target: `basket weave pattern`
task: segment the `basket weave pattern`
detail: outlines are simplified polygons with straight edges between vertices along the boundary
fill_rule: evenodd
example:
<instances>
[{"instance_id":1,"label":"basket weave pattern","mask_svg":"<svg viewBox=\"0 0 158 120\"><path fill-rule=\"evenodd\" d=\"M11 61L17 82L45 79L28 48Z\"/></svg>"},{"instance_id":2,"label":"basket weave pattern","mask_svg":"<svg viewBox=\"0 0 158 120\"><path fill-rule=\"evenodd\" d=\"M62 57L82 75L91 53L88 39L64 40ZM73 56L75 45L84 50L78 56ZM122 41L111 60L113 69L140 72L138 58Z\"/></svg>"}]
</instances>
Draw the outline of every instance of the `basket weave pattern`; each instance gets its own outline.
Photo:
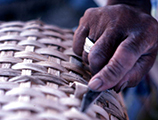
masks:
<instances>
[{"instance_id":1,"label":"basket weave pattern","mask_svg":"<svg viewBox=\"0 0 158 120\"><path fill-rule=\"evenodd\" d=\"M95 104L91 106L87 113L81 113L80 108L82 96L87 90L87 85L88 81L91 77L90 73L87 66L83 64L81 58L73 53L71 46L72 46L73 31L68 29L62 29L58 27L47 25L39 21L30 21L28 22L4 22L0 23L0 119L3 120L69 120L95 120L99 119L108 120L124 120L128 119L126 113L121 95L117 94L113 91L103 94Z\"/></svg>"}]
</instances>

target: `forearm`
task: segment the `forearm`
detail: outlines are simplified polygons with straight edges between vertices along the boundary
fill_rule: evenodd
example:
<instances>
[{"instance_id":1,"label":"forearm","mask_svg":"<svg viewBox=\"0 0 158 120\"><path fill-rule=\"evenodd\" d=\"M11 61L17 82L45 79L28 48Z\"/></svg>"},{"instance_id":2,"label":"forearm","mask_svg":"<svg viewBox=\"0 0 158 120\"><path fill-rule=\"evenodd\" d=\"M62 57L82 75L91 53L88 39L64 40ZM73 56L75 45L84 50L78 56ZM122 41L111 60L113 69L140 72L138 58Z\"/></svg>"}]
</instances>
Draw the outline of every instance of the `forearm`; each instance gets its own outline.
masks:
<instances>
[{"instance_id":1,"label":"forearm","mask_svg":"<svg viewBox=\"0 0 158 120\"><path fill-rule=\"evenodd\" d=\"M152 13L151 12L151 5L150 0L108 0L107 5L123 4L124 4L135 7L138 9L139 9L144 12L148 14Z\"/></svg>"}]
</instances>

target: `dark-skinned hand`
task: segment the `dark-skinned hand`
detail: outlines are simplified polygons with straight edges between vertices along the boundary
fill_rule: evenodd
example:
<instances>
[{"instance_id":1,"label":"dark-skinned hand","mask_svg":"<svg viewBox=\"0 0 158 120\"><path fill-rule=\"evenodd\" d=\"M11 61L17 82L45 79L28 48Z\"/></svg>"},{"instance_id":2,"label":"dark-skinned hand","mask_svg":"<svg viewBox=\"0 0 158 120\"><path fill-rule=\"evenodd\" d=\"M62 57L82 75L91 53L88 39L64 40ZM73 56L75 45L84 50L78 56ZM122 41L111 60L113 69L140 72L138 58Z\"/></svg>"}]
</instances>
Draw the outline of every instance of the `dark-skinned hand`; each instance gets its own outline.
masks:
<instances>
[{"instance_id":1,"label":"dark-skinned hand","mask_svg":"<svg viewBox=\"0 0 158 120\"><path fill-rule=\"evenodd\" d=\"M127 87L132 87L137 85L140 81L143 76L149 71L153 64L155 60L157 54L158 44L158 24L156 20L152 17L146 13L139 10L131 6L118 4L119 5L112 5L96 8L91 8L86 11L84 15L80 20L79 26L75 32L73 45L73 49L75 53L81 56L82 55L83 60L89 64L90 70L94 76L91 79L88 85L93 90L101 91L113 88L117 92ZM83 48L86 36L93 40L94 44L89 53L90 54L86 53Z\"/></svg>"}]
</instances>

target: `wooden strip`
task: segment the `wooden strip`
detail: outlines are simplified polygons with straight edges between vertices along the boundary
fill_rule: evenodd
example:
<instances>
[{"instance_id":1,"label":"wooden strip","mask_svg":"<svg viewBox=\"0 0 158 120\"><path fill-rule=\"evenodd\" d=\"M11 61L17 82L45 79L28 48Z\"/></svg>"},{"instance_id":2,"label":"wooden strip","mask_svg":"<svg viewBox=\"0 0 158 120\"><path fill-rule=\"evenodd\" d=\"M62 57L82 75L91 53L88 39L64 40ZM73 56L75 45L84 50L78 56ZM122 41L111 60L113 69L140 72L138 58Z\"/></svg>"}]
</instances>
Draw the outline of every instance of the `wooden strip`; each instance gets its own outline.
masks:
<instances>
[{"instance_id":1,"label":"wooden strip","mask_svg":"<svg viewBox=\"0 0 158 120\"><path fill-rule=\"evenodd\" d=\"M71 107L79 107L81 105L81 101L79 99L70 97L66 97L68 98L60 98L59 100L60 104L65 105Z\"/></svg>"},{"instance_id":2,"label":"wooden strip","mask_svg":"<svg viewBox=\"0 0 158 120\"><path fill-rule=\"evenodd\" d=\"M24 27L23 26L25 23L18 21L15 21L11 22L5 22L0 25L0 28L7 27L11 27L15 26L16 28L16 26L20 27Z\"/></svg>"},{"instance_id":3,"label":"wooden strip","mask_svg":"<svg viewBox=\"0 0 158 120\"><path fill-rule=\"evenodd\" d=\"M0 118L4 118L4 117L8 116L15 115L15 113L10 111L6 111L0 110ZM3 120L5 119L1 119Z\"/></svg>"},{"instance_id":4,"label":"wooden strip","mask_svg":"<svg viewBox=\"0 0 158 120\"><path fill-rule=\"evenodd\" d=\"M62 74L61 72L61 76L62 78L67 80L68 81L72 82L76 81L82 83L87 84L88 82L80 76L72 73L67 73L63 72Z\"/></svg>"},{"instance_id":5,"label":"wooden strip","mask_svg":"<svg viewBox=\"0 0 158 120\"><path fill-rule=\"evenodd\" d=\"M41 92L31 88L13 88L13 89L6 92L6 95L12 96L16 96L19 95L17 96L21 95L23 96L27 95L25 96L38 97L44 97L44 94Z\"/></svg>"},{"instance_id":6,"label":"wooden strip","mask_svg":"<svg viewBox=\"0 0 158 120\"><path fill-rule=\"evenodd\" d=\"M56 26L52 25L44 25L44 27L43 28L47 30L54 31L58 32L62 34L72 33L73 35L73 31L70 29L63 29L62 27L62 29Z\"/></svg>"},{"instance_id":7,"label":"wooden strip","mask_svg":"<svg viewBox=\"0 0 158 120\"><path fill-rule=\"evenodd\" d=\"M66 49L63 53L67 55L72 56L82 61L82 57L77 55L73 52L72 48L70 49Z\"/></svg>"},{"instance_id":8,"label":"wooden strip","mask_svg":"<svg viewBox=\"0 0 158 120\"><path fill-rule=\"evenodd\" d=\"M19 76L13 77L7 81L12 82L20 83L25 82L31 82L41 85L45 85L45 83L41 80L35 77L35 76L26 75L23 75Z\"/></svg>"},{"instance_id":9,"label":"wooden strip","mask_svg":"<svg viewBox=\"0 0 158 120\"><path fill-rule=\"evenodd\" d=\"M22 41L21 41L17 44L19 45L26 46L29 45L27 46L31 45L29 46L34 46L38 48L43 48L47 47L43 44L37 41L33 40L24 40Z\"/></svg>"},{"instance_id":10,"label":"wooden strip","mask_svg":"<svg viewBox=\"0 0 158 120\"><path fill-rule=\"evenodd\" d=\"M125 117L121 116L118 112L111 109L107 107L104 107L104 111L105 110L110 114L114 116L120 120L127 120Z\"/></svg>"},{"instance_id":11,"label":"wooden strip","mask_svg":"<svg viewBox=\"0 0 158 120\"><path fill-rule=\"evenodd\" d=\"M91 118L85 114L80 112L75 108L71 108L69 111L65 111L64 113L64 117L65 116L70 119L74 119L85 120L91 120L94 118Z\"/></svg>"},{"instance_id":12,"label":"wooden strip","mask_svg":"<svg viewBox=\"0 0 158 120\"><path fill-rule=\"evenodd\" d=\"M50 31L44 31L43 33L44 35L53 37L63 39L61 40L65 40L65 37L61 34L56 32Z\"/></svg>"},{"instance_id":13,"label":"wooden strip","mask_svg":"<svg viewBox=\"0 0 158 120\"><path fill-rule=\"evenodd\" d=\"M121 110L116 107L116 105L113 104L111 104L111 102L109 100L108 107L110 109L114 111L117 111L117 113L124 117L124 113L122 113L122 112L125 112L123 111L123 108L121 108ZM121 111L122 111L122 112Z\"/></svg>"},{"instance_id":14,"label":"wooden strip","mask_svg":"<svg viewBox=\"0 0 158 120\"><path fill-rule=\"evenodd\" d=\"M64 33L64 38L65 36L66 40L73 40L73 34L71 33Z\"/></svg>"},{"instance_id":15,"label":"wooden strip","mask_svg":"<svg viewBox=\"0 0 158 120\"><path fill-rule=\"evenodd\" d=\"M47 61L47 57L45 57L45 56L34 52L28 51L22 51L20 52L16 52L14 56L15 57L25 59L31 59L35 61Z\"/></svg>"},{"instance_id":16,"label":"wooden strip","mask_svg":"<svg viewBox=\"0 0 158 120\"><path fill-rule=\"evenodd\" d=\"M59 52L59 51L48 48L39 48L41 49L36 49L38 50L34 51L40 54L48 55L56 57L61 59L67 61L69 60L68 56L67 56L61 52Z\"/></svg>"},{"instance_id":17,"label":"wooden strip","mask_svg":"<svg viewBox=\"0 0 158 120\"><path fill-rule=\"evenodd\" d=\"M37 72L46 73L47 73L47 69L44 67L40 65L33 63L18 63L14 65L13 64L12 69L18 70L27 69L32 70Z\"/></svg>"},{"instance_id":18,"label":"wooden strip","mask_svg":"<svg viewBox=\"0 0 158 120\"><path fill-rule=\"evenodd\" d=\"M3 36L7 34L8 33L0 33L0 36Z\"/></svg>"},{"instance_id":19,"label":"wooden strip","mask_svg":"<svg viewBox=\"0 0 158 120\"><path fill-rule=\"evenodd\" d=\"M10 102L16 101L18 99L14 96L12 96L0 95L0 104L6 104Z\"/></svg>"},{"instance_id":20,"label":"wooden strip","mask_svg":"<svg viewBox=\"0 0 158 120\"><path fill-rule=\"evenodd\" d=\"M27 39L26 38L21 36L15 35L3 35L5 36L0 36L0 42L11 41L19 41Z\"/></svg>"},{"instance_id":21,"label":"wooden strip","mask_svg":"<svg viewBox=\"0 0 158 120\"><path fill-rule=\"evenodd\" d=\"M9 90L14 88L19 87L19 84L10 82L0 82L0 89L3 90Z\"/></svg>"},{"instance_id":22,"label":"wooden strip","mask_svg":"<svg viewBox=\"0 0 158 120\"><path fill-rule=\"evenodd\" d=\"M22 59L13 57L11 56L2 56L4 57L0 57L0 63L18 63L22 62Z\"/></svg>"},{"instance_id":23,"label":"wooden strip","mask_svg":"<svg viewBox=\"0 0 158 120\"><path fill-rule=\"evenodd\" d=\"M59 98L66 97L68 96L63 92L56 89L51 88L46 86L37 86L39 87L35 87L34 89L38 90L46 94L54 95L55 96Z\"/></svg>"},{"instance_id":24,"label":"wooden strip","mask_svg":"<svg viewBox=\"0 0 158 120\"><path fill-rule=\"evenodd\" d=\"M42 38L38 40L40 42L47 45L52 45L61 47L65 49L68 47L63 44L61 43L63 42L60 42L54 39L50 38Z\"/></svg>"},{"instance_id":25,"label":"wooden strip","mask_svg":"<svg viewBox=\"0 0 158 120\"><path fill-rule=\"evenodd\" d=\"M11 76L9 77L13 76L17 76L20 75L21 72L19 71L8 68L0 68L0 76Z\"/></svg>"},{"instance_id":26,"label":"wooden strip","mask_svg":"<svg viewBox=\"0 0 158 120\"><path fill-rule=\"evenodd\" d=\"M73 41L71 40L66 40L62 42L62 43L68 47L72 47L73 43Z\"/></svg>"},{"instance_id":27,"label":"wooden strip","mask_svg":"<svg viewBox=\"0 0 158 120\"><path fill-rule=\"evenodd\" d=\"M69 109L67 106L61 104L57 101L56 101L49 99L42 98L38 97L37 97L31 100L32 105L33 104L35 104L35 105L44 107L45 109L49 108L55 110L57 111L55 112L61 112L65 111ZM52 103L54 104L49 104Z\"/></svg>"},{"instance_id":28,"label":"wooden strip","mask_svg":"<svg viewBox=\"0 0 158 120\"><path fill-rule=\"evenodd\" d=\"M57 88L61 91L65 92L67 94L74 94L74 89L72 87L68 86L60 86Z\"/></svg>"},{"instance_id":29,"label":"wooden strip","mask_svg":"<svg viewBox=\"0 0 158 120\"><path fill-rule=\"evenodd\" d=\"M96 113L101 115L105 118L103 119L110 120L109 118L109 114L101 107L97 105L95 105L95 104L91 106L91 109L93 109L95 113L96 111Z\"/></svg>"},{"instance_id":30,"label":"wooden strip","mask_svg":"<svg viewBox=\"0 0 158 120\"><path fill-rule=\"evenodd\" d=\"M27 114L23 114L23 116L21 113L21 115L15 112L14 114L9 114L7 117L7 115L1 120L39 120L36 116Z\"/></svg>"},{"instance_id":31,"label":"wooden strip","mask_svg":"<svg viewBox=\"0 0 158 120\"><path fill-rule=\"evenodd\" d=\"M25 26L30 25L38 25L43 26L44 24L42 21L38 20L32 20L27 22L26 21Z\"/></svg>"},{"instance_id":32,"label":"wooden strip","mask_svg":"<svg viewBox=\"0 0 158 120\"><path fill-rule=\"evenodd\" d=\"M36 79L40 79L46 82L52 82L57 84L58 85L65 85L69 84L68 83L66 80L55 75L48 74L36 73L34 75L35 80ZM67 83L67 84L66 84L66 83Z\"/></svg>"},{"instance_id":33,"label":"wooden strip","mask_svg":"<svg viewBox=\"0 0 158 120\"><path fill-rule=\"evenodd\" d=\"M20 51L24 50L24 47L22 46L11 44L1 44L0 47L0 51Z\"/></svg>"},{"instance_id":34,"label":"wooden strip","mask_svg":"<svg viewBox=\"0 0 158 120\"><path fill-rule=\"evenodd\" d=\"M62 61L62 65L67 69L71 71L73 71L83 76L87 76L86 71L85 73L84 69L79 66L78 66L75 64L73 64L69 62Z\"/></svg>"},{"instance_id":35,"label":"wooden strip","mask_svg":"<svg viewBox=\"0 0 158 120\"><path fill-rule=\"evenodd\" d=\"M41 32L34 31L26 30L22 32L21 31L20 36L22 36L27 37L32 36L40 38L41 38L46 36L43 34L41 34Z\"/></svg>"},{"instance_id":36,"label":"wooden strip","mask_svg":"<svg viewBox=\"0 0 158 120\"><path fill-rule=\"evenodd\" d=\"M74 94L75 98L77 98L82 99L83 95L88 91L88 86L84 84L82 84L78 82L74 82L72 85L72 88L74 86L75 87L75 91Z\"/></svg>"},{"instance_id":37,"label":"wooden strip","mask_svg":"<svg viewBox=\"0 0 158 120\"><path fill-rule=\"evenodd\" d=\"M65 34L69 33L74 34L73 30L71 29L67 29L65 28L61 30L65 33L63 34Z\"/></svg>"},{"instance_id":38,"label":"wooden strip","mask_svg":"<svg viewBox=\"0 0 158 120\"><path fill-rule=\"evenodd\" d=\"M9 28L4 28L0 29L0 32L21 32L22 30L22 28L20 27L7 27Z\"/></svg>"},{"instance_id":39,"label":"wooden strip","mask_svg":"<svg viewBox=\"0 0 158 120\"><path fill-rule=\"evenodd\" d=\"M37 119L44 120L48 120L46 119L51 120L68 120L65 116L60 113L49 113L45 112L45 113L38 114Z\"/></svg>"},{"instance_id":40,"label":"wooden strip","mask_svg":"<svg viewBox=\"0 0 158 120\"><path fill-rule=\"evenodd\" d=\"M56 26L52 25L45 25L42 27L46 30L48 30L58 32L62 34L63 34L62 29Z\"/></svg>"},{"instance_id":41,"label":"wooden strip","mask_svg":"<svg viewBox=\"0 0 158 120\"><path fill-rule=\"evenodd\" d=\"M32 29L36 29L40 31L44 30L43 27L38 24L29 24L23 27L25 28L22 29L27 30Z\"/></svg>"},{"instance_id":42,"label":"wooden strip","mask_svg":"<svg viewBox=\"0 0 158 120\"><path fill-rule=\"evenodd\" d=\"M116 101L118 100L113 97L111 97L113 96L108 93L104 93L103 96L106 101L110 101L108 102L114 105L112 106L114 106L118 109L117 113L118 113L122 116L124 116L124 113L122 107L118 101Z\"/></svg>"},{"instance_id":43,"label":"wooden strip","mask_svg":"<svg viewBox=\"0 0 158 120\"><path fill-rule=\"evenodd\" d=\"M41 107L37 106L35 108L34 104L23 102L18 102L20 101L16 102L10 102L10 103L3 106L2 109L3 110L9 111L20 110L26 110L36 112L42 112L45 110Z\"/></svg>"},{"instance_id":44,"label":"wooden strip","mask_svg":"<svg viewBox=\"0 0 158 120\"><path fill-rule=\"evenodd\" d=\"M111 115L111 120L119 120L119 119Z\"/></svg>"},{"instance_id":45,"label":"wooden strip","mask_svg":"<svg viewBox=\"0 0 158 120\"><path fill-rule=\"evenodd\" d=\"M35 63L41 65L45 67L49 67L60 71L62 72L66 71L64 72L68 71L61 65L54 62L48 61L43 61Z\"/></svg>"}]
</instances>

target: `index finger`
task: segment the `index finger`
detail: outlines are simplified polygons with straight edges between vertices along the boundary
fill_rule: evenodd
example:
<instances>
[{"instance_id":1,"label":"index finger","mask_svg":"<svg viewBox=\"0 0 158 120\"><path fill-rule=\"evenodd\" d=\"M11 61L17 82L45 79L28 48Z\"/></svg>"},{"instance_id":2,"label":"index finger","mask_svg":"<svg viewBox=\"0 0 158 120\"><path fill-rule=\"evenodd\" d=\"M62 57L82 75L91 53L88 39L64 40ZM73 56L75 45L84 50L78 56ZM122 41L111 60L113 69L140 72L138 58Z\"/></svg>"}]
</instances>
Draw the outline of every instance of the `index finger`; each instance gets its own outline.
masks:
<instances>
[{"instance_id":1,"label":"index finger","mask_svg":"<svg viewBox=\"0 0 158 120\"><path fill-rule=\"evenodd\" d=\"M73 50L76 54L81 56L83 51L83 47L85 42L85 38L88 36L89 32L88 27L84 25L79 25L79 26L75 32L73 40Z\"/></svg>"},{"instance_id":2,"label":"index finger","mask_svg":"<svg viewBox=\"0 0 158 120\"><path fill-rule=\"evenodd\" d=\"M149 49L147 44L143 44L143 41L139 42L140 41L135 41L139 38L133 38L129 37L121 43L116 50L114 54L110 60L107 65L106 65L91 79L89 83L89 87L94 90L102 91L113 87L122 79L129 70L131 70L143 52L147 50L145 49Z\"/></svg>"}]
</instances>

